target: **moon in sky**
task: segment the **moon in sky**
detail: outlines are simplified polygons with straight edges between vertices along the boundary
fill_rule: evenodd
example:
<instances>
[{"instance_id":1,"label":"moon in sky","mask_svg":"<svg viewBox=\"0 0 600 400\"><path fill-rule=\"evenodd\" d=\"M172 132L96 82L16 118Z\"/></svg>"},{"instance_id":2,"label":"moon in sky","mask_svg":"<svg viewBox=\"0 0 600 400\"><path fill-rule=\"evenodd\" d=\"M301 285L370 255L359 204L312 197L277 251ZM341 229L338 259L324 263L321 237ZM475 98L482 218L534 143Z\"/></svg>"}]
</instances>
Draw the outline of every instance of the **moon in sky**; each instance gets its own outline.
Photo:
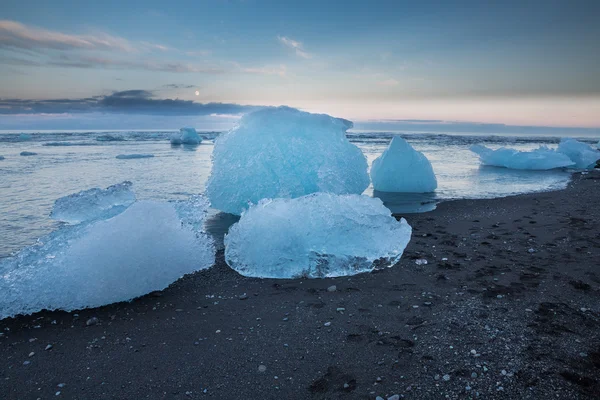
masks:
<instances>
[{"instance_id":1,"label":"moon in sky","mask_svg":"<svg viewBox=\"0 0 600 400\"><path fill-rule=\"evenodd\" d=\"M199 91L195 91L195 95L198 96L199 96Z\"/></svg>"}]
</instances>

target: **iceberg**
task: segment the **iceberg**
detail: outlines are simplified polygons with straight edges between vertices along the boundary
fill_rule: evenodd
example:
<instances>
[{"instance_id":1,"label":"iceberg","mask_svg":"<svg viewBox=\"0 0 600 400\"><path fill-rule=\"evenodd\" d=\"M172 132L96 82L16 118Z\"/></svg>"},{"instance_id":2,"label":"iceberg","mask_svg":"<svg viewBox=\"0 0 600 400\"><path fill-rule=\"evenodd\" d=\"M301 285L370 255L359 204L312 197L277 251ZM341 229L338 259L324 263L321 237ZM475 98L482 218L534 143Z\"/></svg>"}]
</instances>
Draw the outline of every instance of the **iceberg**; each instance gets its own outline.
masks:
<instances>
[{"instance_id":1,"label":"iceberg","mask_svg":"<svg viewBox=\"0 0 600 400\"><path fill-rule=\"evenodd\" d=\"M137 159L148 158L152 158L155 156L152 154L121 154L116 156L117 159Z\"/></svg>"},{"instance_id":2,"label":"iceberg","mask_svg":"<svg viewBox=\"0 0 600 400\"><path fill-rule=\"evenodd\" d=\"M213 266L215 258L215 249L212 240L200 229L208 208L207 199L197 196L187 201L172 203L145 201L136 202L120 214L106 220L102 219L76 225L65 225L47 236L40 239L38 244L22 250L13 257L0 260L0 319L22 314L30 314L44 309L53 310L58 309L68 311L130 300L156 290L162 290L184 275Z\"/></svg>"},{"instance_id":3,"label":"iceberg","mask_svg":"<svg viewBox=\"0 0 600 400\"><path fill-rule=\"evenodd\" d=\"M372 165L370 174L374 190L384 192L424 193L433 192L437 187L437 180L431 164L424 154L416 150L407 142L402 138L395 135L390 144L380 157L374 160Z\"/></svg>"},{"instance_id":4,"label":"iceberg","mask_svg":"<svg viewBox=\"0 0 600 400\"><path fill-rule=\"evenodd\" d=\"M180 132L176 132L176 133L171 134L170 139L170 143L173 145L181 145L182 143L181 134Z\"/></svg>"},{"instance_id":5,"label":"iceberg","mask_svg":"<svg viewBox=\"0 0 600 400\"><path fill-rule=\"evenodd\" d=\"M133 183L126 181L121 183L107 187L106 189L94 188L60 198L55 201L50 217L53 219L71 224L76 224L101 218L106 219L114 216L122 212L136 201L136 197L134 193L131 189Z\"/></svg>"},{"instance_id":6,"label":"iceberg","mask_svg":"<svg viewBox=\"0 0 600 400\"><path fill-rule=\"evenodd\" d=\"M32 136L28 134L21 133L18 137L17 141L28 141L32 139Z\"/></svg>"},{"instance_id":7,"label":"iceberg","mask_svg":"<svg viewBox=\"0 0 600 400\"><path fill-rule=\"evenodd\" d=\"M233 225L225 237L225 258L228 265L244 276L267 278L320 278L352 275L371 271L377 267L391 267L399 260L410 239L412 230L405 220L397 221L379 199L358 195L337 195L329 193L316 193L293 199L264 199L244 212L239 222Z\"/></svg>"},{"instance_id":8,"label":"iceberg","mask_svg":"<svg viewBox=\"0 0 600 400\"><path fill-rule=\"evenodd\" d=\"M37 153L28 151L23 151L19 154L22 156L33 156L37 155Z\"/></svg>"},{"instance_id":9,"label":"iceberg","mask_svg":"<svg viewBox=\"0 0 600 400\"><path fill-rule=\"evenodd\" d=\"M104 142L119 141L125 141L125 139L122 135L114 134L103 134L105 135L100 135L95 139L98 141Z\"/></svg>"},{"instance_id":10,"label":"iceberg","mask_svg":"<svg viewBox=\"0 0 600 400\"><path fill-rule=\"evenodd\" d=\"M0 156L0 160L4 160L6 158L4 156Z\"/></svg>"},{"instance_id":11,"label":"iceberg","mask_svg":"<svg viewBox=\"0 0 600 400\"><path fill-rule=\"evenodd\" d=\"M182 144L195 145L202 143L202 139L198 134L194 128L189 127L185 127L180 129L181 139Z\"/></svg>"},{"instance_id":12,"label":"iceberg","mask_svg":"<svg viewBox=\"0 0 600 400\"><path fill-rule=\"evenodd\" d=\"M596 150L591 146L585 143L572 139L563 138L559 144L557 151L569 157L573 161L575 168L584 169L593 168L598 160L600 160L600 151Z\"/></svg>"},{"instance_id":13,"label":"iceberg","mask_svg":"<svg viewBox=\"0 0 600 400\"><path fill-rule=\"evenodd\" d=\"M206 191L213 207L225 212L238 215L248 207L249 202L255 203L264 198L294 198L316 192L329 192L337 194L362 193L369 185L366 160L360 149L348 141L345 134L352 126L352 122L322 114L312 114L287 107L265 108L248 114L241 119L237 127L217 138L213 151L213 164Z\"/></svg>"},{"instance_id":14,"label":"iceberg","mask_svg":"<svg viewBox=\"0 0 600 400\"><path fill-rule=\"evenodd\" d=\"M575 163L566 155L544 146L531 151L519 151L514 149L502 148L494 150L482 145L471 145L470 150L479 155L482 164L487 165L512 169L523 170L548 170L573 166Z\"/></svg>"}]
</instances>

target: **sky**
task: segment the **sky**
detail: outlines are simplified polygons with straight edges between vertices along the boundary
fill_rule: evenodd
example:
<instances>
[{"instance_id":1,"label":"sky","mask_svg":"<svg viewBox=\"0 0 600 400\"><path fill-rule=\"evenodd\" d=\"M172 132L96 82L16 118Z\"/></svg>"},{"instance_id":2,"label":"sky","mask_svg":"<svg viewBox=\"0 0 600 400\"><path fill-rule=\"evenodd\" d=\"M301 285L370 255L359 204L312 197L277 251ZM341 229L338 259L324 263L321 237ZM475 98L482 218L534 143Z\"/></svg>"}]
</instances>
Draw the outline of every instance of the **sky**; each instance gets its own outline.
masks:
<instances>
[{"instance_id":1,"label":"sky","mask_svg":"<svg viewBox=\"0 0 600 400\"><path fill-rule=\"evenodd\" d=\"M357 127L409 128L433 120L447 127L478 126L483 130L507 126L573 127L600 133L600 0L417 1L320 1L203 0L168 2L157 0L133 1L53 1L3 0L0 15L0 129L169 129L190 125L205 129L220 129L234 124L241 114L266 106L286 105L312 112L326 113L355 121Z\"/></svg>"}]
</instances>

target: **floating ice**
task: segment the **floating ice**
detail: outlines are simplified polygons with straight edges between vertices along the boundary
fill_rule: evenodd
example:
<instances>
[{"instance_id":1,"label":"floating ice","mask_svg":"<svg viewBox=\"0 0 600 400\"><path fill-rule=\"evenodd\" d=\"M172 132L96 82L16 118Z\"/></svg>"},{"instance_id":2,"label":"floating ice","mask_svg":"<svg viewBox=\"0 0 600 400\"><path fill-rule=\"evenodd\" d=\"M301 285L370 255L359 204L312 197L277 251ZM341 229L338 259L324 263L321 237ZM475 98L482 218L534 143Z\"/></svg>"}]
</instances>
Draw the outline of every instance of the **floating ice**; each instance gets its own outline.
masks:
<instances>
[{"instance_id":1,"label":"floating ice","mask_svg":"<svg viewBox=\"0 0 600 400\"><path fill-rule=\"evenodd\" d=\"M4 156L0 156L0 160L4 160L6 158Z\"/></svg>"},{"instance_id":2,"label":"floating ice","mask_svg":"<svg viewBox=\"0 0 600 400\"><path fill-rule=\"evenodd\" d=\"M212 172L207 184L206 192L214 208L230 213L239 215L251 202L255 203L264 198L293 198L320 191L341 194L362 193L369 184L366 159L360 150L348 141L345 135L347 129L352 127L352 122L322 114L312 114L287 107L265 109L245 115L237 127L217 138L214 148Z\"/></svg>"},{"instance_id":3,"label":"floating ice","mask_svg":"<svg viewBox=\"0 0 600 400\"><path fill-rule=\"evenodd\" d=\"M267 278L291 278L304 277L315 278L343 276L372 271L375 267L392 266L399 260L411 236L411 228L405 220L397 221L379 199L358 195L337 195L329 193L316 193L293 199L264 199L244 212L239 222L232 226L224 239L226 263L242 275Z\"/></svg>"},{"instance_id":4,"label":"floating ice","mask_svg":"<svg viewBox=\"0 0 600 400\"><path fill-rule=\"evenodd\" d=\"M173 145L182 145L181 134L180 132L176 132L176 133L171 134L170 139L170 143Z\"/></svg>"},{"instance_id":5,"label":"floating ice","mask_svg":"<svg viewBox=\"0 0 600 400\"><path fill-rule=\"evenodd\" d=\"M180 129L181 138L181 142L184 144L196 145L202 142L202 139L198 134L194 128L189 127L185 127Z\"/></svg>"},{"instance_id":6,"label":"floating ice","mask_svg":"<svg viewBox=\"0 0 600 400\"><path fill-rule=\"evenodd\" d=\"M106 219L119 214L136 201L136 197L134 193L131 189L132 183L128 181L110 186L105 189L95 188L84 191L63 197L55 201L50 217L56 220L74 224L101 218Z\"/></svg>"},{"instance_id":7,"label":"floating ice","mask_svg":"<svg viewBox=\"0 0 600 400\"><path fill-rule=\"evenodd\" d=\"M437 180L430 162L424 154L416 150L407 142L399 136L394 136L389 146L380 157L374 160L370 172L374 190L384 192L393 192L424 193L433 192L437 187Z\"/></svg>"},{"instance_id":8,"label":"floating ice","mask_svg":"<svg viewBox=\"0 0 600 400\"><path fill-rule=\"evenodd\" d=\"M153 291L163 289L182 276L211 266L214 262L215 250L211 239L200 228L208 206L206 199L194 196L190 201L175 203L164 203L145 201L135 203L122 213L108 220L97 220L89 223L63 227L40 240L38 245L25 248L13 257L0 260L0 319L21 314L28 314L45 309L71 310L99 306L121 301L126 301Z\"/></svg>"},{"instance_id":9,"label":"floating ice","mask_svg":"<svg viewBox=\"0 0 600 400\"><path fill-rule=\"evenodd\" d=\"M22 156L32 156L37 155L37 153L28 151L23 151L19 154Z\"/></svg>"},{"instance_id":10,"label":"floating ice","mask_svg":"<svg viewBox=\"0 0 600 400\"><path fill-rule=\"evenodd\" d=\"M122 154L115 157L118 159L135 159L148 158L152 158L155 156L152 154Z\"/></svg>"},{"instance_id":11,"label":"floating ice","mask_svg":"<svg viewBox=\"0 0 600 400\"><path fill-rule=\"evenodd\" d=\"M530 151L519 151L514 149L504 148L493 150L482 145L471 145L470 150L478 154L482 164L499 167L522 170L547 170L566 167L573 166L574 162L566 155L544 146L541 146L537 149Z\"/></svg>"},{"instance_id":12,"label":"floating ice","mask_svg":"<svg viewBox=\"0 0 600 400\"><path fill-rule=\"evenodd\" d=\"M105 135L100 135L97 137L96 138L97 141L107 142L116 141L125 141L125 139L122 135L114 134L103 134Z\"/></svg>"},{"instance_id":13,"label":"floating ice","mask_svg":"<svg viewBox=\"0 0 600 400\"><path fill-rule=\"evenodd\" d=\"M600 151L596 150L587 144L573 139L567 139L563 138L559 144L557 151L567 156L575 163L574 167L583 169L588 168L593 168L597 161L600 160Z\"/></svg>"},{"instance_id":14,"label":"floating ice","mask_svg":"<svg viewBox=\"0 0 600 400\"><path fill-rule=\"evenodd\" d=\"M18 141L28 141L32 139L32 137L31 135L22 133L18 137Z\"/></svg>"}]
</instances>

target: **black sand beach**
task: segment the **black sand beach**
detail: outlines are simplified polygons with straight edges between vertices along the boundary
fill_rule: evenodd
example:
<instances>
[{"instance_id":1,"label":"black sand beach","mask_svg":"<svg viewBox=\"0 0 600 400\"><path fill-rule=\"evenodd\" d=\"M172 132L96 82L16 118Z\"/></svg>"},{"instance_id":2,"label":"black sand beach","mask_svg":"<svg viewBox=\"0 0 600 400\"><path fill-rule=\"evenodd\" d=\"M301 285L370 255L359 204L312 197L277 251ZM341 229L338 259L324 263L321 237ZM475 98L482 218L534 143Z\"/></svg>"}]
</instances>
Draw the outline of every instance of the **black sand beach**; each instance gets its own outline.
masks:
<instances>
[{"instance_id":1,"label":"black sand beach","mask_svg":"<svg viewBox=\"0 0 600 400\"><path fill-rule=\"evenodd\" d=\"M415 231L401 262L393 268L348 278L316 280L266 280L243 278L225 266L221 252L215 267L180 280L166 290L134 301L75 313L45 312L0 322L0 397L4 399L363 399L388 398L396 394L407 399L600 399L600 214L598 203L600 172L576 174L567 190L488 200L463 200L443 203L433 212L405 216ZM427 259L427 264L417 265L419 259Z\"/></svg>"}]
</instances>

